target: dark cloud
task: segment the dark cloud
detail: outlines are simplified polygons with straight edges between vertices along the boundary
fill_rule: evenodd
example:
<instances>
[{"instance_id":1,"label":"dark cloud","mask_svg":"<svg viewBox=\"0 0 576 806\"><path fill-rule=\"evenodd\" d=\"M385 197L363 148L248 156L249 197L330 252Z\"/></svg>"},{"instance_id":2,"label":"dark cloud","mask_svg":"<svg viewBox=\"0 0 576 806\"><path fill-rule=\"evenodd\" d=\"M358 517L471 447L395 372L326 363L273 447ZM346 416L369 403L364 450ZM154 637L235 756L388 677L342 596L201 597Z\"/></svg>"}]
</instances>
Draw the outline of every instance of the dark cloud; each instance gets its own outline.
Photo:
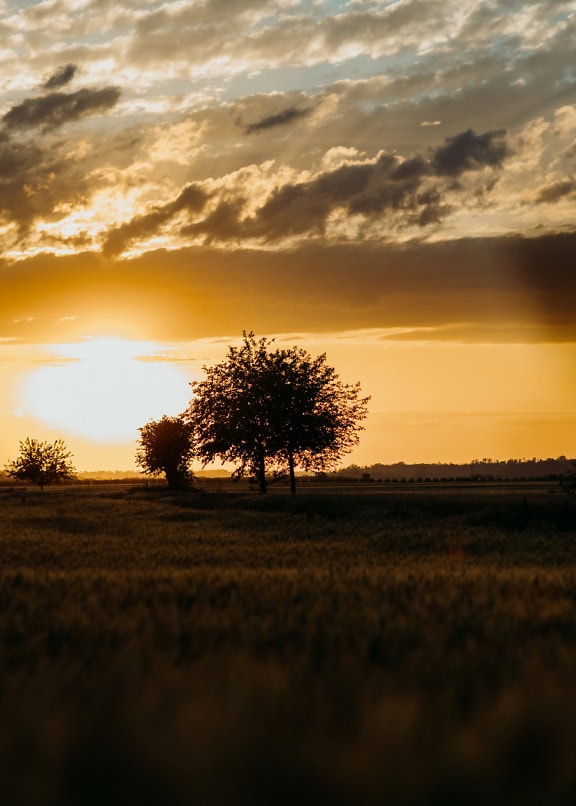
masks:
<instances>
[{"instance_id":1,"label":"dark cloud","mask_svg":"<svg viewBox=\"0 0 576 806\"><path fill-rule=\"evenodd\" d=\"M500 167L503 161L510 153L505 140L505 130L489 131L478 136L471 128L454 137L445 139L445 145L436 149L433 158L434 169L437 174L456 177L466 171L473 170L479 170L485 166Z\"/></svg>"},{"instance_id":2,"label":"dark cloud","mask_svg":"<svg viewBox=\"0 0 576 806\"><path fill-rule=\"evenodd\" d=\"M451 211L451 206L442 200L442 187L427 187L422 183L459 175L468 170L477 170L484 166L499 168L509 152L503 130L476 135L471 129L453 138L447 138L445 145L435 148L429 161L419 155L403 161L389 155L382 155L375 163L342 166L311 181L282 187L262 206L252 224L253 234L269 237L282 236L313 231L323 232L328 216L337 208L342 208L349 213L372 217L388 212L400 213L404 218L404 223L425 226L440 222Z\"/></svg>"},{"instance_id":3,"label":"dark cloud","mask_svg":"<svg viewBox=\"0 0 576 806\"><path fill-rule=\"evenodd\" d=\"M73 79L78 69L77 65L71 63L62 66L57 69L43 85L43 89L54 90L52 89L57 89L66 85Z\"/></svg>"},{"instance_id":4,"label":"dark cloud","mask_svg":"<svg viewBox=\"0 0 576 806\"><path fill-rule=\"evenodd\" d=\"M56 209L63 204L79 204L85 201L88 195L86 178L79 165L35 144L25 142L21 143L10 140L0 144L0 219L16 223L21 234L26 232L32 221L38 218L48 217L53 221L66 213L55 213Z\"/></svg>"},{"instance_id":5,"label":"dark cloud","mask_svg":"<svg viewBox=\"0 0 576 806\"><path fill-rule=\"evenodd\" d=\"M536 203L551 203L559 201L560 199L570 195L576 191L576 181L572 180L567 180L554 183L545 187L540 190L536 198Z\"/></svg>"},{"instance_id":6,"label":"dark cloud","mask_svg":"<svg viewBox=\"0 0 576 806\"><path fill-rule=\"evenodd\" d=\"M42 161L42 153L39 149L26 144L21 144L9 142L0 143L0 217L21 223L33 216L33 206L34 200L31 194L31 189L38 184L39 173L38 168Z\"/></svg>"},{"instance_id":7,"label":"dark cloud","mask_svg":"<svg viewBox=\"0 0 576 806\"><path fill-rule=\"evenodd\" d=\"M306 117L310 114L311 110L307 109L302 109L292 106L278 113L267 116L254 123L247 125L244 129L245 133L250 134L257 132L288 124L302 118Z\"/></svg>"},{"instance_id":8,"label":"dark cloud","mask_svg":"<svg viewBox=\"0 0 576 806\"><path fill-rule=\"evenodd\" d=\"M246 235L246 229L241 220L242 211L246 202L242 197L231 200L223 200L217 206L206 218L201 221L182 228L180 234L186 236L201 234L205 236L207 244L217 241L241 241Z\"/></svg>"},{"instance_id":9,"label":"dark cloud","mask_svg":"<svg viewBox=\"0 0 576 806\"><path fill-rule=\"evenodd\" d=\"M208 196L198 185L187 185L175 200L164 205L156 207L149 213L134 218L130 221L108 232L102 250L105 257L111 257L122 253L129 244L138 239L149 237L157 232L160 227L180 211L185 210L196 212L202 209Z\"/></svg>"},{"instance_id":10,"label":"dark cloud","mask_svg":"<svg viewBox=\"0 0 576 806\"><path fill-rule=\"evenodd\" d=\"M413 158L405 160L393 170L392 177L395 180L405 180L418 179L426 174L430 173L430 165L419 155Z\"/></svg>"},{"instance_id":11,"label":"dark cloud","mask_svg":"<svg viewBox=\"0 0 576 806\"><path fill-rule=\"evenodd\" d=\"M466 323L466 341L513 341L512 329L517 328L517 341L576 341L576 275L573 269L576 256L576 234L527 239L518 237L462 240L434 244L313 246L271 253L266 250L227 250L203 247L150 253L130 260L107 260L92 253L66 257L43 255L0 269L0 330L6 338L16 334L13 319L36 318L28 324L19 326L18 334L30 339L57 339L52 323L66 315L77 315L84 332L98 332L102 326L125 325L128 311L133 322L146 321L149 338L181 339L234 335L249 327L260 333L293 332L297 330L320 332L393 327L446 328L446 339L455 338L454 328ZM62 328L62 340L70 337Z\"/></svg>"},{"instance_id":12,"label":"dark cloud","mask_svg":"<svg viewBox=\"0 0 576 806\"><path fill-rule=\"evenodd\" d=\"M408 172L406 179L398 172L399 164L397 158L383 154L375 163L341 166L310 181L285 185L277 190L262 206L253 218L232 222L231 215L241 213L243 207L231 205L229 201L224 202L225 209L218 209L211 219L209 230L211 237L219 237L214 223L221 218L225 218L226 225L219 238L257 237L267 239L311 232L322 232L330 215L335 209L342 208L353 214L374 215L386 209L397 209L415 210L427 201L420 202L416 193L420 178ZM194 230L203 233L205 222L199 222Z\"/></svg>"},{"instance_id":13,"label":"dark cloud","mask_svg":"<svg viewBox=\"0 0 576 806\"><path fill-rule=\"evenodd\" d=\"M71 208L80 206L88 201L92 189L107 180L94 174L96 149L89 150L91 156L86 159L69 160L69 154L74 145L67 141L46 140L43 135L65 124L113 107L120 97L120 91L113 86L100 89L82 89L74 93L54 92L35 98L29 98L10 108L1 120L0 135L0 220L16 223L18 230L17 239L21 246L34 220L43 219L54 222L66 216ZM77 66L71 63L58 69L46 82L45 87L60 86L69 82L77 71ZM28 129L40 129L30 137L18 136ZM46 235L46 245L53 236ZM110 147L105 154L110 160Z\"/></svg>"},{"instance_id":14,"label":"dark cloud","mask_svg":"<svg viewBox=\"0 0 576 806\"><path fill-rule=\"evenodd\" d=\"M114 107L118 102L120 95L120 89L113 87L107 87L100 89L92 89L84 88L73 93L53 93L32 99L27 99L10 109L2 118L2 122L8 130L15 130L38 127L42 127L46 130L55 129L65 124Z\"/></svg>"}]
</instances>

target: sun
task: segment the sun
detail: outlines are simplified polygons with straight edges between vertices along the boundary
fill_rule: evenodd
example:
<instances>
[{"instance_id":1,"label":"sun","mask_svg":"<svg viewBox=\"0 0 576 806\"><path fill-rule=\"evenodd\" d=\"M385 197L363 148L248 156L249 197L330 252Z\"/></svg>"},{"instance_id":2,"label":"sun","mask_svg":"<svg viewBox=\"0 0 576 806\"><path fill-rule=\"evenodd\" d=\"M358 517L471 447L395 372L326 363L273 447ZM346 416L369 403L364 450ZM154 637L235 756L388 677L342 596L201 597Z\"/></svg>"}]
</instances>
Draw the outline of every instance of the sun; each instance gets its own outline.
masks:
<instances>
[{"instance_id":1,"label":"sun","mask_svg":"<svg viewBox=\"0 0 576 806\"><path fill-rule=\"evenodd\" d=\"M99 442L120 442L138 438L138 428L152 418L177 414L185 409L190 399L189 378L169 361L159 359L159 346L151 342L136 342L113 337L99 337L72 344L51 345L47 348L53 355L48 364L35 369L25 379L23 390L23 410L53 428Z\"/></svg>"}]
</instances>

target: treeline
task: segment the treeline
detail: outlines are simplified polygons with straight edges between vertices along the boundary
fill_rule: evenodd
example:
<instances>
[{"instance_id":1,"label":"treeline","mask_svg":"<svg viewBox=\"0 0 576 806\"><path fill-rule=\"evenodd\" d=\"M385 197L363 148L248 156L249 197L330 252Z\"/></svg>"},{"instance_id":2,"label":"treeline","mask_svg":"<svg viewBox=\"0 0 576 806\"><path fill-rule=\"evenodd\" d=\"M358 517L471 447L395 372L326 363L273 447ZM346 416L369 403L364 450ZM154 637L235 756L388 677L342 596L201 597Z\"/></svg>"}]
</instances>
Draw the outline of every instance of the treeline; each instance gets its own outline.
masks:
<instances>
[{"instance_id":1,"label":"treeline","mask_svg":"<svg viewBox=\"0 0 576 806\"><path fill-rule=\"evenodd\" d=\"M465 464L449 463L425 463L409 464L402 462L391 464L378 463L366 466L352 465L323 476L328 479L345 479L370 481L401 480L522 480L530 479L554 480L574 471L575 460L561 456L556 458L538 459L524 459L494 460L489 459L475 460Z\"/></svg>"}]
</instances>

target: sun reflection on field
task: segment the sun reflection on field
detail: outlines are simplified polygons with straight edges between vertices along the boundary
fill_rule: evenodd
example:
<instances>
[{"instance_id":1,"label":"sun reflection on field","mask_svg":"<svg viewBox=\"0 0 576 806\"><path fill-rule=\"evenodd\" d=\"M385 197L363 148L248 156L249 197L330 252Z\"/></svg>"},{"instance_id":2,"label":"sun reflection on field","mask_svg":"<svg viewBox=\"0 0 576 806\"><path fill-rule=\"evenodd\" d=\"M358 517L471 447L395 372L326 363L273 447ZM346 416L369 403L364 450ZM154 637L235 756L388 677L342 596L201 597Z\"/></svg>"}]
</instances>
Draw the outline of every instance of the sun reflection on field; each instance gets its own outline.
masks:
<instances>
[{"instance_id":1,"label":"sun reflection on field","mask_svg":"<svg viewBox=\"0 0 576 806\"><path fill-rule=\"evenodd\" d=\"M159 417L163 414L177 414L185 408L190 398L189 378L181 371L166 361L154 360L159 348L153 342L136 342L110 337L88 339L82 343L51 345L48 349L56 357L49 359L49 364L33 369L25 379L23 393L25 412L53 427L97 441L115 442L138 437L137 429L149 419Z\"/></svg>"}]
</instances>

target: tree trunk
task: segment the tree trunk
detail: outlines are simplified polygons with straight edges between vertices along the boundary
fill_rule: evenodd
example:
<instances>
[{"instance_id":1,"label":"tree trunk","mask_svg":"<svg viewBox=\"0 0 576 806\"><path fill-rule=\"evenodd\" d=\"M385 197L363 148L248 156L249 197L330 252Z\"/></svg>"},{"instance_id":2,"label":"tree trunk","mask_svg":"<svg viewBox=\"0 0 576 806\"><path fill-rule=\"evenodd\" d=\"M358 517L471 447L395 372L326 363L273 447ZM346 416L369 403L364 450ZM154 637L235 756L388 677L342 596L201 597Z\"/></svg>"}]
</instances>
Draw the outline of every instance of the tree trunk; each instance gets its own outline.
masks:
<instances>
[{"instance_id":1,"label":"tree trunk","mask_svg":"<svg viewBox=\"0 0 576 806\"><path fill-rule=\"evenodd\" d=\"M165 474L169 490L183 490L188 486L186 478L179 472L177 468L165 468Z\"/></svg>"},{"instance_id":2,"label":"tree trunk","mask_svg":"<svg viewBox=\"0 0 576 806\"><path fill-rule=\"evenodd\" d=\"M296 494L296 489L295 468L293 452L289 448L288 454L288 458L290 481L290 486L291 494L294 495Z\"/></svg>"},{"instance_id":3,"label":"tree trunk","mask_svg":"<svg viewBox=\"0 0 576 806\"><path fill-rule=\"evenodd\" d=\"M259 493L262 495L266 494L267 490L267 486L265 472L265 458L263 449L260 446L258 454L258 463L257 474L259 485Z\"/></svg>"},{"instance_id":4,"label":"tree trunk","mask_svg":"<svg viewBox=\"0 0 576 806\"><path fill-rule=\"evenodd\" d=\"M167 471L165 473L168 487L170 490L174 490L178 487L176 475L171 472Z\"/></svg>"}]
</instances>

